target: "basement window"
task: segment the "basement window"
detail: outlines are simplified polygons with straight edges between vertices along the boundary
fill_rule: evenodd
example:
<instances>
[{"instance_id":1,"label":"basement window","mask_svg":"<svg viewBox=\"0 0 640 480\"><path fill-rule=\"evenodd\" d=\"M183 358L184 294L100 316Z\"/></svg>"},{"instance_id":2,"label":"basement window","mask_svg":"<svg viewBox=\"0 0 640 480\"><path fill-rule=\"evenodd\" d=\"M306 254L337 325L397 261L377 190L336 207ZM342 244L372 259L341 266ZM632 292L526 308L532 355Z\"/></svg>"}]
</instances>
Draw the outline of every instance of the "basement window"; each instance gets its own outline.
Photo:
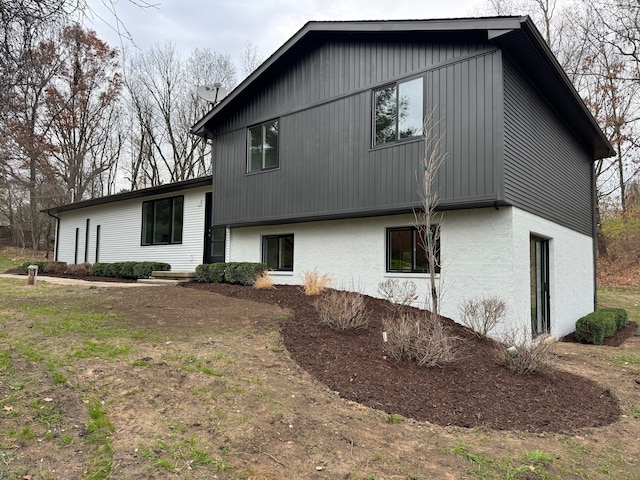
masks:
<instances>
[{"instance_id":1,"label":"basement window","mask_svg":"<svg viewBox=\"0 0 640 480\"><path fill-rule=\"evenodd\" d=\"M293 260L294 238L293 234L265 236L262 239L262 262L266 264L269 270L280 271L293 271Z\"/></svg>"},{"instance_id":2,"label":"basement window","mask_svg":"<svg viewBox=\"0 0 640 480\"><path fill-rule=\"evenodd\" d=\"M433 224L429 238L423 238L420 231L414 227L387 228L387 272L407 272L424 273L429 272L429 263L426 249L427 241L434 242L435 250L435 272L440 273L440 242L439 227Z\"/></svg>"}]
</instances>

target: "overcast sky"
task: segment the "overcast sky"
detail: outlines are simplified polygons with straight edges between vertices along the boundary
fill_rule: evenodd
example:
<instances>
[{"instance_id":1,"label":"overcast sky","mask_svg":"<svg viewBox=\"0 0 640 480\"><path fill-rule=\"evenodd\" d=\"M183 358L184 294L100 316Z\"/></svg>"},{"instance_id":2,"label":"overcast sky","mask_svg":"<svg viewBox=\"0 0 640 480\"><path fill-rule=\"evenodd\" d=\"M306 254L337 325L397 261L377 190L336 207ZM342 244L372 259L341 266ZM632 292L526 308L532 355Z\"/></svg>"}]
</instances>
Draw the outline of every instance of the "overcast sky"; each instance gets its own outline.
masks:
<instances>
[{"instance_id":1,"label":"overcast sky","mask_svg":"<svg viewBox=\"0 0 640 480\"><path fill-rule=\"evenodd\" d=\"M430 18L451 18L471 16L477 13L478 0L277 0L158 0L156 8L142 9L132 4L130 0L114 0L119 17L130 32L137 46L145 51L155 44L171 40L179 51L186 56L197 47L207 47L219 53L229 54L237 67L246 42L250 41L256 44L264 60L273 53L308 21L313 20L425 19ZM87 0L97 15L84 21L86 26L96 31L99 37L114 47L121 47L121 41L111 25L115 25L113 18L103 4L109 0Z\"/></svg>"}]
</instances>

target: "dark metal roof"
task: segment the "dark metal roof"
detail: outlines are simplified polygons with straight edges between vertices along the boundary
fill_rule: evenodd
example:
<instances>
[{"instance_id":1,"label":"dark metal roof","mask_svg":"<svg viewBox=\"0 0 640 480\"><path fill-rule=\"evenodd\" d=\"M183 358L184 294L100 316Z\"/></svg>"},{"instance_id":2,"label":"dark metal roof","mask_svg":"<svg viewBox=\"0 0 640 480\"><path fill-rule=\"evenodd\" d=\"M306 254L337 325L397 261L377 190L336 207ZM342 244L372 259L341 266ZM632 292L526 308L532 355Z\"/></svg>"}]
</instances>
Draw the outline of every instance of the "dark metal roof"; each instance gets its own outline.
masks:
<instances>
[{"instance_id":1,"label":"dark metal roof","mask_svg":"<svg viewBox=\"0 0 640 480\"><path fill-rule=\"evenodd\" d=\"M298 52L303 54L306 42L312 42L320 36L331 36L337 34L366 33L457 32L484 32L489 40L499 46L524 73L555 109L585 145L592 149L594 159L614 155L612 147L532 21L528 16L517 17L501 17L413 20L367 21L336 21L308 22L259 67L191 128L191 133L205 137L211 134L208 124L220 113L229 109L246 94L250 94L252 88L260 79L278 71L278 67L292 54Z\"/></svg>"},{"instance_id":2,"label":"dark metal roof","mask_svg":"<svg viewBox=\"0 0 640 480\"><path fill-rule=\"evenodd\" d=\"M52 214L61 212L100 205L116 202L146 197L150 196L167 194L189 189L207 186L212 186L212 176L210 175L193 179L141 189L87 200L50 208L41 211Z\"/></svg>"}]
</instances>

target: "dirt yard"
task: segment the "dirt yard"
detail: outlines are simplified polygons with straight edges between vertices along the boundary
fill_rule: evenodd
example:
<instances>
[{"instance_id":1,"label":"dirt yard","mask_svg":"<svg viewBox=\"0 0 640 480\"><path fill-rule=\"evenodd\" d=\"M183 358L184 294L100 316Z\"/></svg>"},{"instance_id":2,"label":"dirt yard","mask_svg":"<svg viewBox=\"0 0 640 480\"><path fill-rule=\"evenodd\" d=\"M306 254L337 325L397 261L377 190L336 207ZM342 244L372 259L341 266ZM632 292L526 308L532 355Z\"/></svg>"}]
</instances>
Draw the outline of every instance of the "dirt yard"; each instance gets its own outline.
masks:
<instances>
[{"instance_id":1,"label":"dirt yard","mask_svg":"<svg viewBox=\"0 0 640 480\"><path fill-rule=\"evenodd\" d=\"M7 466L3 472L19 472L27 478L85 479L91 452L84 440L88 398L99 398L115 428L109 438L113 453L110 478L127 479L195 478L298 479L462 479L466 478L563 479L595 478L640 479L640 361L640 338L634 333L619 347L558 343L556 369L539 376L515 376L491 362L487 344L458 329L463 354L457 363L443 368L424 369L391 360L384 355L379 320L384 307L377 299L368 301L374 315L370 329L340 334L318 324L312 301L295 286L261 291L245 287L197 284L190 287L106 288L60 287L56 297L30 301L34 304L55 302L60 309L77 295L92 310L111 312L119 329L130 332L110 343L132 346L116 355L77 356L75 360L58 368L67 376L64 385L40 377L24 399L8 384L0 385L1 430L18 433L25 419L14 411L26 410L35 397L48 400L63 414L34 440L0 432L0 458ZM3 331L0 347L8 349L12 369L34 379L43 362L33 361L12 343L12 335L32 335L44 350L72 351L92 339L68 337L64 342L38 331L40 324L2 304ZM66 436L71 442L56 441Z\"/></svg>"}]
</instances>

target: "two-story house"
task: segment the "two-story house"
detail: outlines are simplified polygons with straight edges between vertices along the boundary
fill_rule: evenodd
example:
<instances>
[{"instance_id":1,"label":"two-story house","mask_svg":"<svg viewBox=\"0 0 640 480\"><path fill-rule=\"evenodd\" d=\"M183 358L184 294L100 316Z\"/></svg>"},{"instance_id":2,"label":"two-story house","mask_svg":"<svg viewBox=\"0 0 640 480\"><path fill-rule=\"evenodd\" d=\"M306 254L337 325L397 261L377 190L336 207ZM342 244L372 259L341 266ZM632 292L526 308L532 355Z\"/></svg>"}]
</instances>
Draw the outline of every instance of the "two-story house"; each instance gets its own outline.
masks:
<instances>
[{"instance_id":1,"label":"two-story house","mask_svg":"<svg viewBox=\"0 0 640 480\"><path fill-rule=\"evenodd\" d=\"M377 296L378 284L388 278L414 281L424 299L427 290L426 259L415 228L414 212L421 207L418 193L419 161L424 152L423 118L430 113L446 159L436 175L435 187L439 193L440 272L442 314L456 319L458 306L466 299L498 294L508 305L507 323L537 333L548 332L558 337L573 331L576 319L594 309L595 293L593 160L611 155L611 146L528 16L434 20L329 22L309 22L194 126L191 132L212 141L214 147L212 221L217 240L224 239L226 261L264 261L277 284L301 284L307 271L331 274L335 286Z\"/></svg>"}]
</instances>

